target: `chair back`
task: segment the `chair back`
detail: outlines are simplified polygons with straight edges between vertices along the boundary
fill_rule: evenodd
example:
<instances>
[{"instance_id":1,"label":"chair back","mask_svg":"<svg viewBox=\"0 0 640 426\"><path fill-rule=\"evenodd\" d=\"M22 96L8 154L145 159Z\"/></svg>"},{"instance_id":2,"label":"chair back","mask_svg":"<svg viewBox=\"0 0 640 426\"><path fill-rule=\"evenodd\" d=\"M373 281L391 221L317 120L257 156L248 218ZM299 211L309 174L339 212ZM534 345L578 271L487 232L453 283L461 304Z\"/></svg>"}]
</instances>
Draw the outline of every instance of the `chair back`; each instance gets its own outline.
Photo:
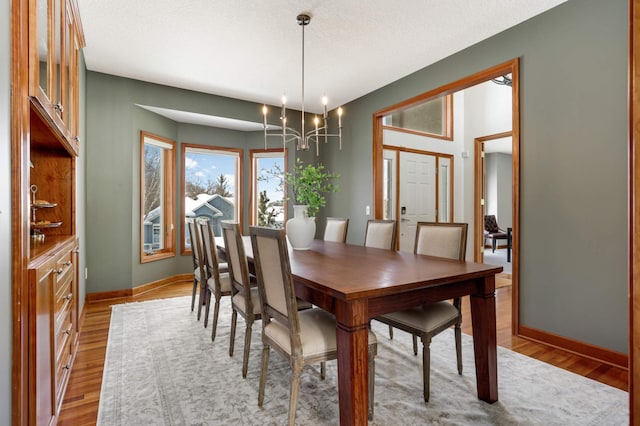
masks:
<instances>
[{"instance_id":1,"label":"chair back","mask_svg":"<svg viewBox=\"0 0 640 426\"><path fill-rule=\"evenodd\" d=\"M258 289L262 306L262 316L263 328L273 319L288 328L291 340L291 354L300 355L301 347L298 308L294 285L292 277L285 231L280 229L261 227L250 227L250 231L258 284Z\"/></svg>"},{"instance_id":2,"label":"chair back","mask_svg":"<svg viewBox=\"0 0 640 426\"><path fill-rule=\"evenodd\" d=\"M215 238L209 218L199 218L198 224L202 241L202 245L204 256L204 263L209 277L213 277L217 286L219 283L219 267L217 253L217 247L215 242Z\"/></svg>"},{"instance_id":3,"label":"chair back","mask_svg":"<svg viewBox=\"0 0 640 426\"><path fill-rule=\"evenodd\" d=\"M324 240L327 241L338 242L345 243L346 241L349 219L342 218L328 217L327 219L324 236Z\"/></svg>"},{"instance_id":4,"label":"chair back","mask_svg":"<svg viewBox=\"0 0 640 426\"><path fill-rule=\"evenodd\" d=\"M489 233L493 233L502 232L497 223L497 220L495 215L485 215L485 230Z\"/></svg>"},{"instance_id":5,"label":"chair back","mask_svg":"<svg viewBox=\"0 0 640 426\"><path fill-rule=\"evenodd\" d=\"M240 227L238 223L222 221L221 224L227 260L233 295L241 292L245 300L247 312L253 312L253 307L250 286L250 282L247 259L245 253Z\"/></svg>"},{"instance_id":6,"label":"chair back","mask_svg":"<svg viewBox=\"0 0 640 426\"><path fill-rule=\"evenodd\" d=\"M397 223L395 220L368 220L365 236L365 246L390 250L395 250L396 233Z\"/></svg>"},{"instance_id":7,"label":"chair back","mask_svg":"<svg viewBox=\"0 0 640 426\"><path fill-rule=\"evenodd\" d=\"M202 247L202 240L199 229L195 219L191 218L186 219L187 224L187 228L189 233L190 242L194 266L194 270L200 270L201 277L206 281L206 268L204 259L204 255Z\"/></svg>"},{"instance_id":8,"label":"chair back","mask_svg":"<svg viewBox=\"0 0 640 426\"><path fill-rule=\"evenodd\" d=\"M417 225L414 253L460 260L465 260L466 254L466 247L468 223L446 223L424 222L418 222Z\"/></svg>"}]
</instances>

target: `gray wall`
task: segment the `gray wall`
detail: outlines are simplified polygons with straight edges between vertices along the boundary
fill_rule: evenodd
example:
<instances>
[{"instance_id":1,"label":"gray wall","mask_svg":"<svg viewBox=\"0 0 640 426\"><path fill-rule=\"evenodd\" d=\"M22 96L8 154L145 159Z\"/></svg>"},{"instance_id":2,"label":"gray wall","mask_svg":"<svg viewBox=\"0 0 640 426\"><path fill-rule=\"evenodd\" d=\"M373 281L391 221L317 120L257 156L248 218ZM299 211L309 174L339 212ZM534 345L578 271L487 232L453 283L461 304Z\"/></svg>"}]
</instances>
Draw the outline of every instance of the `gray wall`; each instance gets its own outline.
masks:
<instances>
[{"instance_id":1,"label":"gray wall","mask_svg":"<svg viewBox=\"0 0 640 426\"><path fill-rule=\"evenodd\" d=\"M261 122L261 106L250 102L215 96L93 72L87 72L87 158L86 163L87 243L87 293L111 291L130 288L181 273L189 272L192 264L190 255L141 264L139 253L140 242L139 205L140 190L139 169L139 131L144 130L176 141L177 238L180 237L181 224L178 219L183 206L179 194L180 175L181 171L180 144L185 143L242 148L244 152L245 187L243 193L244 205L248 207L248 192L246 188L249 175L249 149L263 148L262 132L245 132L178 123L137 106L139 104L221 116L256 122ZM296 153L289 150L289 165L293 164ZM243 223L248 224L246 208ZM313 160L306 153L302 159ZM290 121L295 125L295 113Z\"/></svg>"},{"instance_id":2,"label":"gray wall","mask_svg":"<svg viewBox=\"0 0 640 426\"><path fill-rule=\"evenodd\" d=\"M11 303L12 299L11 278L11 180L11 124L10 101L11 87L10 83L11 69L11 25L10 0L0 0L0 237L0 381L0 408L0 424L7 425L11 424L11 376L12 354L12 312Z\"/></svg>"},{"instance_id":3,"label":"gray wall","mask_svg":"<svg viewBox=\"0 0 640 426\"><path fill-rule=\"evenodd\" d=\"M627 352L627 167L627 48L628 14L626 1L571 0L563 5L345 105L343 151L329 147L321 150L321 160L330 170L341 174L339 194L331 194L319 222L326 216L350 216L349 242L362 244L367 217L364 206L372 206L372 112L519 56L521 60L521 169L520 324L621 352ZM176 140L206 139L218 131L181 125L140 110L134 103L138 103L254 121L260 118L258 104L197 93L89 72L87 78L87 260L89 268L88 292L123 289L189 270L189 259L183 256L140 266L138 256L138 131L151 131ZM261 135L248 133L242 148L261 147ZM473 184L472 172L465 171L465 188ZM465 216L464 220L472 224L474 218ZM201 140L187 140L192 143L206 143Z\"/></svg>"},{"instance_id":4,"label":"gray wall","mask_svg":"<svg viewBox=\"0 0 640 426\"><path fill-rule=\"evenodd\" d=\"M341 192L331 196L325 214L331 215L349 205L349 242L362 243L366 220L365 206L372 204L372 112L516 57L520 57L521 169L520 321L523 325L617 351L627 352L627 127L628 1L572 0L547 12L363 97L345 106L343 150L323 150L324 161L331 168L341 173ZM474 217L465 217L465 221L472 223Z\"/></svg>"}]
</instances>

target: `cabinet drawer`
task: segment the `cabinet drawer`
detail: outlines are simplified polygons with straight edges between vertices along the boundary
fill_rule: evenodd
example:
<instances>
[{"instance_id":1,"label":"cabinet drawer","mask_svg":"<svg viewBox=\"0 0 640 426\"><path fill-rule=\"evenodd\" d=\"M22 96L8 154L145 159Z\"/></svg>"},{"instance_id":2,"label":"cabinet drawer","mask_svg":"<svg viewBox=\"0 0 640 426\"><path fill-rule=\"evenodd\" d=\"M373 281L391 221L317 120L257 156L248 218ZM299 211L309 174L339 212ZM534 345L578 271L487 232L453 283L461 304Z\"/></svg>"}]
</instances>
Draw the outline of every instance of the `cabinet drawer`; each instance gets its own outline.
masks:
<instances>
[{"instance_id":1,"label":"cabinet drawer","mask_svg":"<svg viewBox=\"0 0 640 426\"><path fill-rule=\"evenodd\" d=\"M66 339L61 355L60 361L56 363L55 381L55 385L56 401L60 401L62 396L62 392L65 388L61 385L65 382L68 377L70 373L71 365L71 360L70 339Z\"/></svg>"},{"instance_id":2,"label":"cabinet drawer","mask_svg":"<svg viewBox=\"0 0 640 426\"><path fill-rule=\"evenodd\" d=\"M60 285L64 285L66 280L73 276L74 269L73 260L73 254L71 251L67 251L63 255L56 259L56 263L54 271L56 276L55 283L54 291L57 295Z\"/></svg>"},{"instance_id":3,"label":"cabinet drawer","mask_svg":"<svg viewBox=\"0 0 640 426\"><path fill-rule=\"evenodd\" d=\"M70 337L73 331L73 328L71 320L71 312L68 308L64 313L64 315L60 317L60 323L56 325L56 332L54 340L55 348L55 359L56 365L64 362L66 358L66 354L70 352Z\"/></svg>"},{"instance_id":4,"label":"cabinet drawer","mask_svg":"<svg viewBox=\"0 0 640 426\"><path fill-rule=\"evenodd\" d=\"M69 311L71 306L72 302L74 296L72 286L72 280L68 279L65 283L61 285L60 290L54 297L54 313L53 311L55 325L54 330L57 330L57 327L62 317L66 315L66 311Z\"/></svg>"}]
</instances>

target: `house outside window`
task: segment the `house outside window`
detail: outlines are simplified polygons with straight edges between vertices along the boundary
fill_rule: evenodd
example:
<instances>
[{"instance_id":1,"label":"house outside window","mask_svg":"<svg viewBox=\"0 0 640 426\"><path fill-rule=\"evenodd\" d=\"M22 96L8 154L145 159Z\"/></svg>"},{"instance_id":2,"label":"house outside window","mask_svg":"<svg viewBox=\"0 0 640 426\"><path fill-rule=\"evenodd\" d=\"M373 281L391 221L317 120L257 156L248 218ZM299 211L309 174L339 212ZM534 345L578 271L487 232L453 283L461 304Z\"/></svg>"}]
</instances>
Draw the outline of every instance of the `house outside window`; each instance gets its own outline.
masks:
<instances>
[{"instance_id":1,"label":"house outside window","mask_svg":"<svg viewBox=\"0 0 640 426\"><path fill-rule=\"evenodd\" d=\"M286 205L283 181L284 173L286 169L286 153L282 149L250 150L251 175L250 225L267 226L283 229L286 217Z\"/></svg>"}]
</instances>

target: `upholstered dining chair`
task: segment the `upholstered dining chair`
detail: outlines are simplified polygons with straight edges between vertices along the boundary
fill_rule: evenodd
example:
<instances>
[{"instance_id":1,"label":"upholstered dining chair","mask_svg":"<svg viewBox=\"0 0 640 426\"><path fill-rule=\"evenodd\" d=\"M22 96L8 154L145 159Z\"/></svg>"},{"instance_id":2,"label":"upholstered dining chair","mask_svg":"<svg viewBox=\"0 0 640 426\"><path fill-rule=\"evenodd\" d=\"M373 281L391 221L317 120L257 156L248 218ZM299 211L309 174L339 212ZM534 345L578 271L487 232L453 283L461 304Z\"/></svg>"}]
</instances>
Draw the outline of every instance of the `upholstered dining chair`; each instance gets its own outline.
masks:
<instances>
[{"instance_id":1,"label":"upholstered dining chair","mask_svg":"<svg viewBox=\"0 0 640 426\"><path fill-rule=\"evenodd\" d=\"M202 239L202 243L204 255L204 261L206 272L205 299L204 301L205 307L204 327L207 327L212 295L215 299L214 308L211 340L215 341L221 296L232 296L231 285L229 272L221 272L217 255L217 247L215 241L215 236L208 218L201 218L198 222Z\"/></svg>"},{"instance_id":2,"label":"upholstered dining chair","mask_svg":"<svg viewBox=\"0 0 640 426\"><path fill-rule=\"evenodd\" d=\"M430 351L430 342L434 336L454 325L457 365L458 372L462 375L461 338L461 298L455 298L452 303L445 301L431 303L418 307L395 312L376 317L375 319L413 335L414 354L417 355L417 336L421 339L423 346L423 391L425 403L429 401ZM465 260L467 234L468 225L464 223L446 223L418 222L417 226L414 253L457 260Z\"/></svg>"},{"instance_id":3,"label":"upholstered dining chair","mask_svg":"<svg viewBox=\"0 0 640 426\"><path fill-rule=\"evenodd\" d=\"M345 218L327 217L326 224L324 236L324 241L328 241L345 243L346 242L349 219Z\"/></svg>"},{"instance_id":4,"label":"upholstered dining chair","mask_svg":"<svg viewBox=\"0 0 640 426\"><path fill-rule=\"evenodd\" d=\"M397 229L397 222L394 220L377 220L371 219L368 220L365 235L365 246L390 250L395 250Z\"/></svg>"},{"instance_id":5,"label":"upholstered dining chair","mask_svg":"<svg viewBox=\"0 0 640 426\"><path fill-rule=\"evenodd\" d=\"M200 320L204 294L204 287L203 283L206 282L206 269L204 263L204 259L202 247L202 239L200 233L200 231L195 219L191 218L186 219L187 228L189 235L194 271L194 278L192 292L191 309L193 312L195 306L196 294L199 286L200 289L198 299L198 303L197 320Z\"/></svg>"},{"instance_id":6,"label":"upholstered dining chair","mask_svg":"<svg viewBox=\"0 0 640 426\"><path fill-rule=\"evenodd\" d=\"M260 227L250 227L250 231L262 310L262 334L263 348L258 400L258 406L263 407L270 348L288 360L292 369L289 408L288 425L294 425L301 372L304 366L321 362L321 379L325 377L324 362L337 358L336 329L336 321L333 315L319 308L300 310L296 298L285 234L283 230ZM373 403L375 370L374 359L377 352L377 342L375 334L370 331L368 338L368 358L369 362L368 379L368 393L369 419L373 418Z\"/></svg>"},{"instance_id":7,"label":"upholstered dining chair","mask_svg":"<svg viewBox=\"0 0 640 426\"><path fill-rule=\"evenodd\" d=\"M257 287L251 285L247 259L245 253L240 227L238 223L223 221L221 223L228 265L232 296L232 312L229 355L233 357L236 327L238 313L245 319L245 332L242 373L242 377L246 378L247 372L253 322L261 318L261 311L258 291Z\"/></svg>"},{"instance_id":8,"label":"upholstered dining chair","mask_svg":"<svg viewBox=\"0 0 640 426\"><path fill-rule=\"evenodd\" d=\"M497 240L507 240L508 238L507 232L502 229L498 226L497 220L495 215L485 215L485 220L484 235L485 240L490 238L492 242L492 252L495 252Z\"/></svg>"}]
</instances>

